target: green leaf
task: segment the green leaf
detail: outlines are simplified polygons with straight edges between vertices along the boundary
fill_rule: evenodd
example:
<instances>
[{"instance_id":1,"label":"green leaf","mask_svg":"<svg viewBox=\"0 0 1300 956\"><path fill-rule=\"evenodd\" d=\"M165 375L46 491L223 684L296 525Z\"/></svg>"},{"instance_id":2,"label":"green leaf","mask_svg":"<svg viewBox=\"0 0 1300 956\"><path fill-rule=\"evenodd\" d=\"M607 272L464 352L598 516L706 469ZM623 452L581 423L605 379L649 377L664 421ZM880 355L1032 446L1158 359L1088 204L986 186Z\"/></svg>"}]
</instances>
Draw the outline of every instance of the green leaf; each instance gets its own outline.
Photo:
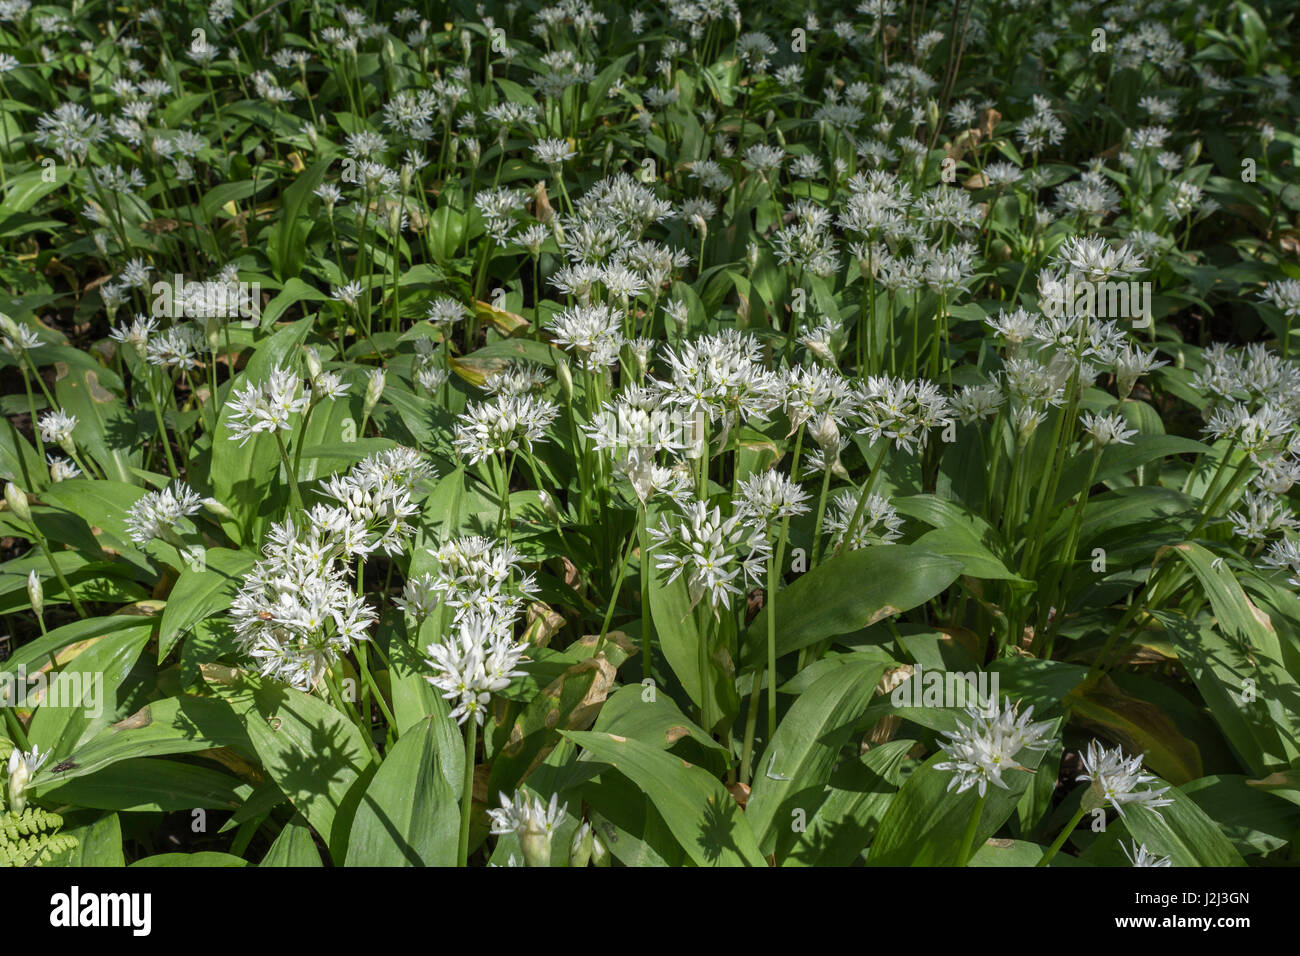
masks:
<instances>
[{"instance_id":1,"label":"green leaf","mask_svg":"<svg viewBox=\"0 0 1300 956\"><path fill-rule=\"evenodd\" d=\"M779 863L796 841L797 833L790 825L794 817L811 818L826 797L826 785L855 724L870 701L886 666L880 661L851 661L829 672L798 697L778 727L758 766L745 814L765 855L775 853Z\"/></svg>"},{"instance_id":2,"label":"green leaf","mask_svg":"<svg viewBox=\"0 0 1300 956\"><path fill-rule=\"evenodd\" d=\"M747 820L731 796L717 779L704 770L651 745L605 733L566 731L563 735L581 746L590 758L614 767L640 788L666 822L672 834L696 864L702 866L761 866L766 865Z\"/></svg>"},{"instance_id":3,"label":"green leaf","mask_svg":"<svg viewBox=\"0 0 1300 956\"><path fill-rule=\"evenodd\" d=\"M168 853L149 856L135 862L130 866L143 868L166 867L200 867L204 868L221 867L244 867L250 865L246 860L228 853L212 851L201 851L193 853Z\"/></svg>"},{"instance_id":4,"label":"green leaf","mask_svg":"<svg viewBox=\"0 0 1300 956\"><path fill-rule=\"evenodd\" d=\"M1125 811L1124 821L1130 834L1151 852L1159 856L1169 856L1174 867L1219 866L1243 866L1244 862L1232 844L1212 819L1205 814L1191 797L1176 788L1171 788L1164 796L1173 800L1172 804L1155 810L1139 805L1132 806ZM1153 787L1159 788L1160 783L1152 783Z\"/></svg>"},{"instance_id":5,"label":"green leaf","mask_svg":"<svg viewBox=\"0 0 1300 956\"><path fill-rule=\"evenodd\" d=\"M48 764L33 778L32 787L38 793L83 776L94 774L120 761L230 747L251 755L252 749L242 721L227 701L209 697L181 696L151 702L129 717L103 729L70 756L76 765L56 774Z\"/></svg>"},{"instance_id":6,"label":"green leaf","mask_svg":"<svg viewBox=\"0 0 1300 956\"><path fill-rule=\"evenodd\" d=\"M295 814L284 827L259 865L261 867L298 867L315 868L324 866L310 828L301 814Z\"/></svg>"},{"instance_id":7,"label":"green leaf","mask_svg":"<svg viewBox=\"0 0 1300 956\"><path fill-rule=\"evenodd\" d=\"M118 628L90 645L59 670L59 681L51 686L64 695L63 706L40 706L34 714L28 732L28 739L61 760L73 754L79 747L111 722L119 707L121 686L139 658L153 630L153 621L136 621L133 626ZM68 695L77 699L75 703L67 700Z\"/></svg>"},{"instance_id":8,"label":"green leaf","mask_svg":"<svg viewBox=\"0 0 1300 956\"><path fill-rule=\"evenodd\" d=\"M218 690L245 716L250 740L267 773L325 842L331 842L334 823L352 786L369 766L371 759L359 730L348 718L323 701L288 687L260 683L257 679L246 676L233 687Z\"/></svg>"},{"instance_id":9,"label":"green leaf","mask_svg":"<svg viewBox=\"0 0 1300 956\"><path fill-rule=\"evenodd\" d=\"M277 278L286 281L300 273L306 260L306 240L313 224L311 220L303 220L301 216L309 198L322 181L332 161L328 158L317 161L300 174L282 194L280 217L268 233L266 250Z\"/></svg>"},{"instance_id":10,"label":"green leaf","mask_svg":"<svg viewBox=\"0 0 1300 956\"><path fill-rule=\"evenodd\" d=\"M91 775L83 775L48 791L44 796L53 803L119 811L159 811L168 812L203 808L233 811L252 789L231 775L207 768L174 761L143 758L120 761Z\"/></svg>"},{"instance_id":11,"label":"green leaf","mask_svg":"<svg viewBox=\"0 0 1300 956\"><path fill-rule=\"evenodd\" d=\"M443 718L429 717L405 731L373 777L357 809L349 836L346 866L455 866L460 817L457 792L449 783L440 764L440 745L435 724Z\"/></svg>"},{"instance_id":12,"label":"green leaf","mask_svg":"<svg viewBox=\"0 0 1300 956\"><path fill-rule=\"evenodd\" d=\"M158 657L160 663L164 660L179 637L198 623L218 611L228 609L232 599L244 581L245 574L255 562L255 556L247 552L212 547L204 552L204 566L201 571L190 567L183 569L168 598L160 623Z\"/></svg>"},{"instance_id":13,"label":"green leaf","mask_svg":"<svg viewBox=\"0 0 1300 956\"><path fill-rule=\"evenodd\" d=\"M914 740L893 740L873 748L858 759L845 762L832 773L826 797L781 862L783 866L847 866L854 862L871 841L884 814L902 783L900 771L907 754L916 744Z\"/></svg>"},{"instance_id":14,"label":"green leaf","mask_svg":"<svg viewBox=\"0 0 1300 956\"><path fill-rule=\"evenodd\" d=\"M782 592L777 603L777 649L778 657L828 638L854 632L923 603L944 590L963 571L960 561L911 546L881 545L838 555L803 575ZM751 622L740 650L740 669L757 669L766 663L766 609Z\"/></svg>"}]
</instances>

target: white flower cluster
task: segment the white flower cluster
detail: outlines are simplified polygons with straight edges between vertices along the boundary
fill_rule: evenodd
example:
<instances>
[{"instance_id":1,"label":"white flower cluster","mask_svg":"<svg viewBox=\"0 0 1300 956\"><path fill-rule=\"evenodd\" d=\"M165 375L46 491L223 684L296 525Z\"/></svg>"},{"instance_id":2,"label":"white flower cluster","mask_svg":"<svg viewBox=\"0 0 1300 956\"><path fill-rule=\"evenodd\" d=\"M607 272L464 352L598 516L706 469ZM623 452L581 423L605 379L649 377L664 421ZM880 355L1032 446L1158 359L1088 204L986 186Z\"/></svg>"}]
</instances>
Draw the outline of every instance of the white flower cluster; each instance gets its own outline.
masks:
<instances>
[{"instance_id":1,"label":"white flower cluster","mask_svg":"<svg viewBox=\"0 0 1300 956\"><path fill-rule=\"evenodd\" d=\"M724 518L719 507L709 505L706 501L692 500L682 510L682 514L673 518L665 515L659 527L648 529L658 553L657 568L671 572L668 578L669 584L684 574L693 608L707 594L715 613L720 605L730 609L733 599L746 593L744 587L759 583L770 549L766 534L743 520L740 513Z\"/></svg>"},{"instance_id":2,"label":"white flower cluster","mask_svg":"<svg viewBox=\"0 0 1300 956\"><path fill-rule=\"evenodd\" d=\"M985 796L990 783L1002 789L1010 789L1002 778L1003 771L1024 768L1015 760L1022 750L1047 750L1053 741L1043 737L1051 727L1051 722L1030 723L1034 707L1029 706L1022 715L1007 697L1000 711L995 711L995 704L991 701L967 708L970 725L958 721L955 730L944 733L947 740L939 743L940 749L951 759L934 764L935 769L954 773L947 790L955 789L959 793L975 787L980 796Z\"/></svg>"}]
</instances>

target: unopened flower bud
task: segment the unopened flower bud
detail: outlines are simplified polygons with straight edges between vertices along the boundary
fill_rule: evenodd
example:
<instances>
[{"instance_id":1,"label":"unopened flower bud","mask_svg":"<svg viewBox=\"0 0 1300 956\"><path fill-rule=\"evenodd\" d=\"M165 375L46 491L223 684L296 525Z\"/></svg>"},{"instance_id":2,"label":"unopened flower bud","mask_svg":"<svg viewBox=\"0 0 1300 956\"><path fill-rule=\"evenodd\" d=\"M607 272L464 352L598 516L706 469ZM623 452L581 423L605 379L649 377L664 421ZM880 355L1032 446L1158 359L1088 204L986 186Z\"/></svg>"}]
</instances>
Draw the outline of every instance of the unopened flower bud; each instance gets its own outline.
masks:
<instances>
[{"instance_id":1,"label":"unopened flower bud","mask_svg":"<svg viewBox=\"0 0 1300 956\"><path fill-rule=\"evenodd\" d=\"M601 838L593 832L592 840L591 857L590 859L591 865L598 867L609 867L611 864L611 855Z\"/></svg>"},{"instance_id":2,"label":"unopened flower bud","mask_svg":"<svg viewBox=\"0 0 1300 956\"><path fill-rule=\"evenodd\" d=\"M30 523L32 518L29 504L25 492L12 482L8 482L5 487L4 498L10 510L22 521Z\"/></svg>"},{"instance_id":3,"label":"unopened flower bud","mask_svg":"<svg viewBox=\"0 0 1300 956\"><path fill-rule=\"evenodd\" d=\"M35 571L31 570L29 573L27 583L27 590L31 606L35 614L40 618L43 614L44 603L43 594L43 588L40 580Z\"/></svg>"},{"instance_id":4,"label":"unopened flower bud","mask_svg":"<svg viewBox=\"0 0 1300 956\"><path fill-rule=\"evenodd\" d=\"M570 867L587 867L592 854L594 835L589 822L584 822L574 835L570 850Z\"/></svg>"},{"instance_id":5,"label":"unopened flower bud","mask_svg":"<svg viewBox=\"0 0 1300 956\"><path fill-rule=\"evenodd\" d=\"M314 380L319 377L322 371L322 366L319 355L315 348L311 347L305 347L304 352L305 362L309 373L309 377Z\"/></svg>"},{"instance_id":6,"label":"unopened flower bud","mask_svg":"<svg viewBox=\"0 0 1300 956\"><path fill-rule=\"evenodd\" d=\"M235 516L231 510L215 498L209 497L203 499L202 503L205 509L219 518L225 520L235 520Z\"/></svg>"},{"instance_id":7,"label":"unopened flower bud","mask_svg":"<svg viewBox=\"0 0 1300 956\"><path fill-rule=\"evenodd\" d=\"M386 379L384 369L376 369L371 372L367 386L363 404L363 417L368 418L378 403L385 387Z\"/></svg>"}]
</instances>

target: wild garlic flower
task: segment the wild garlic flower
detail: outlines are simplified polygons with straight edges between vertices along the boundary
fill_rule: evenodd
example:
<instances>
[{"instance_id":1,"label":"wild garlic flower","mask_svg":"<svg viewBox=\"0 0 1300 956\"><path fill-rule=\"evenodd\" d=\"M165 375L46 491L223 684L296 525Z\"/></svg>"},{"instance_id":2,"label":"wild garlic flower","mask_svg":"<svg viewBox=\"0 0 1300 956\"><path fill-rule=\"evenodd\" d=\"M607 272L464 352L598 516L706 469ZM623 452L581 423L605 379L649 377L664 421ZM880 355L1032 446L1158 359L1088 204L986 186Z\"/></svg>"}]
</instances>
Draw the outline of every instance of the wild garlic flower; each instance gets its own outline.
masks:
<instances>
[{"instance_id":1,"label":"wild garlic flower","mask_svg":"<svg viewBox=\"0 0 1300 956\"><path fill-rule=\"evenodd\" d=\"M752 474L741 481L734 501L735 511L742 521L768 534L785 519L807 513L810 509L807 503L809 495L800 485L778 471L769 470Z\"/></svg>"},{"instance_id":2,"label":"wild garlic flower","mask_svg":"<svg viewBox=\"0 0 1300 956\"><path fill-rule=\"evenodd\" d=\"M9 316L0 313L0 329L4 330L0 338L0 346L16 358L21 358L22 354L43 345L34 331L27 325L14 322Z\"/></svg>"},{"instance_id":3,"label":"wild garlic flower","mask_svg":"<svg viewBox=\"0 0 1300 956\"><path fill-rule=\"evenodd\" d=\"M1231 511L1225 516L1232 525L1234 533L1251 541L1263 541L1277 533L1295 529L1300 526L1292 510L1283 499L1271 494L1247 490L1242 501L1244 508Z\"/></svg>"},{"instance_id":4,"label":"wild garlic flower","mask_svg":"<svg viewBox=\"0 0 1300 956\"><path fill-rule=\"evenodd\" d=\"M531 797L521 789L517 791L513 801L503 793L498 794L502 807L487 811L492 821L491 832L496 835L513 834L518 835L527 867L550 866L552 838L556 829L563 820L568 804L557 806L557 794L552 794L549 804L544 803L540 797Z\"/></svg>"},{"instance_id":5,"label":"wild garlic flower","mask_svg":"<svg viewBox=\"0 0 1300 956\"><path fill-rule=\"evenodd\" d=\"M538 587L534 576L521 570L522 554L511 545L486 537L468 536L454 539L429 552L436 564L433 571L408 581L404 598L394 603L418 617L423 617L442 603L450 608L456 619L474 612L498 620L513 620L537 592Z\"/></svg>"},{"instance_id":6,"label":"wild garlic flower","mask_svg":"<svg viewBox=\"0 0 1300 956\"><path fill-rule=\"evenodd\" d=\"M449 715L460 724L472 718L482 726L491 695L507 688L513 679L525 674L517 668L528 645L515 642L512 631L512 618L501 618L491 613L468 612L453 622L451 633L440 643L432 643L427 647L428 663L436 673L425 678L448 699L456 703Z\"/></svg>"},{"instance_id":7,"label":"wild garlic flower","mask_svg":"<svg viewBox=\"0 0 1300 956\"><path fill-rule=\"evenodd\" d=\"M1170 857L1158 857L1149 851L1146 846L1134 840L1132 844L1132 852L1129 847L1121 842L1121 848L1134 867L1172 867Z\"/></svg>"},{"instance_id":8,"label":"wild garlic flower","mask_svg":"<svg viewBox=\"0 0 1300 956\"><path fill-rule=\"evenodd\" d=\"M32 750L25 752L16 747L11 751L7 766L7 786L9 810L14 813L21 813L27 807L26 792L33 776L48 759L51 752L42 754L38 745L33 745Z\"/></svg>"},{"instance_id":9,"label":"wild garlic flower","mask_svg":"<svg viewBox=\"0 0 1300 956\"><path fill-rule=\"evenodd\" d=\"M853 391L845 377L836 370L817 366L811 367L797 366L786 371L782 388L784 410L791 423L792 432L801 425L816 422L808 425L819 444L826 445L834 440L829 429L833 426L837 437L838 427L844 423L852 409Z\"/></svg>"},{"instance_id":10,"label":"wild garlic flower","mask_svg":"<svg viewBox=\"0 0 1300 956\"><path fill-rule=\"evenodd\" d=\"M1259 294L1260 298L1272 303L1286 316L1291 318L1300 317L1300 280L1294 279L1284 279L1268 283Z\"/></svg>"},{"instance_id":11,"label":"wild garlic flower","mask_svg":"<svg viewBox=\"0 0 1300 956\"><path fill-rule=\"evenodd\" d=\"M722 421L724 433L738 424L754 418L766 420L770 412L780 405L782 390L782 376L763 367L761 360L762 348L751 334L728 328L718 334L706 335L684 343L676 350L665 347L663 356L670 369L670 379L652 382L666 403L683 408L693 415L702 413L712 422Z\"/></svg>"},{"instance_id":12,"label":"wild garlic flower","mask_svg":"<svg viewBox=\"0 0 1300 956\"><path fill-rule=\"evenodd\" d=\"M481 386L488 394L521 396L540 392L552 381L550 373L541 365L529 362L512 362L504 368L491 374Z\"/></svg>"},{"instance_id":13,"label":"wild garlic flower","mask_svg":"<svg viewBox=\"0 0 1300 956\"><path fill-rule=\"evenodd\" d=\"M873 375L858 387L857 414L864 422L856 431L869 436L873 443L882 438L893 443L896 449L911 453L925 448L930 428L946 426L952 418L952 407L935 384L925 380L907 380Z\"/></svg>"},{"instance_id":14,"label":"wild garlic flower","mask_svg":"<svg viewBox=\"0 0 1300 956\"><path fill-rule=\"evenodd\" d=\"M857 527L852 536L847 542L847 549L852 551L879 544L889 544L901 537L902 519L888 497L877 493L870 493L863 504ZM832 542L837 548L845 543L845 536L855 515L861 498L861 491L842 490L830 502L825 518L825 528L832 533Z\"/></svg>"},{"instance_id":15,"label":"wild garlic flower","mask_svg":"<svg viewBox=\"0 0 1300 956\"><path fill-rule=\"evenodd\" d=\"M1116 357L1116 388L1119 398L1124 399L1130 395L1135 384L1140 377L1168 364L1165 360L1159 360L1154 349L1145 354L1142 349L1127 343Z\"/></svg>"},{"instance_id":16,"label":"wild garlic flower","mask_svg":"<svg viewBox=\"0 0 1300 956\"><path fill-rule=\"evenodd\" d=\"M146 493L128 509L125 520L128 532L132 540L142 547L155 539L162 539L174 544L179 540L176 536L175 525L183 518L196 513L202 508L202 497L186 483L178 480L159 491Z\"/></svg>"},{"instance_id":17,"label":"wild garlic flower","mask_svg":"<svg viewBox=\"0 0 1300 956\"><path fill-rule=\"evenodd\" d=\"M1015 760L1023 750L1045 751L1052 746L1053 740L1043 738L1051 727L1051 722L1031 723L1032 705L1020 716L1008 697L999 713L993 701L965 709L970 721L969 726L958 720L955 730L943 733L948 741L939 743L940 749L951 759L934 764L935 769L954 773L947 789L960 793L975 787L981 797L985 796L990 783L1002 789L1011 789L1001 777L1005 770L1027 770Z\"/></svg>"},{"instance_id":18,"label":"wild garlic flower","mask_svg":"<svg viewBox=\"0 0 1300 956\"><path fill-rule=\"evenodd\" d=\"M993 416L1005 402L1005 397L996 383L990 383L982 385L964 387L952 397L951 402L953 413L964 425Z\"/></svg>"},{"instance_id":19,"label":"wild garlic flower","mask_svg":"<svg viewBox=\"0 0 1300 956\"><path fill-rule=\"evenodd\" d=\"M539 162L549 167L557 168L577 155L566 140L556 138L540 140L530 148Z\"/></svg>"},{"instance_id":20,"label":"wild garlic flower","mask_svg":"<svg viewBox=\"0 0 1300 956\"><path fill-rule=\"evenodd\" d=\"M693 608L707 593L715 613L720 604L730 609L733 598L744 595L746 586L760 583L770 548L765 534L743 521L739 514L724 519L719 508L700 500L692 500L683 508L681 516L663 516L660 527L647 529L658 552L656 568L670 572L669 584L684 574Z\"/></svg>"},{"instance_id":21,"label":"wild garlic flower","mask_svg":"<svg viewBox=\"0 0 1300 956\"><path fill-rule=\"evenodd\" d=\"M367 529L364 550L355 551L356 555L363 556L375 549L390 555L400 554L415 529L407 520L420 513L410 494L420 483L436 476L435 470L413 449L398 447L374 454L358 463L345 475L335 475L321 481L322 494L336 501L353 521Z\"/></svg>"},{"instance_id":22,"label":"wild garlic flower","mask_svg":"<svg viewBox=\"0 0 1300 956\"><path fill-rule=\"evenodd\" d=\"M782 226L773 237L772 241L778 262L783 265L794 264L814 275L828 277L839 268L834 236L830 232L831 212L808 200L798 200L791 206L792 218L788 225Z\"/></svg>"},{"instance_id":23,"label":"wild garlic flower","mask_svg":"<svg viewBox=\"0 0 1300 956\"><path fill-rule=\"evenodd\" d=\"M253 436L262 432L289 431L292 427L290 416L306 411L311 401L311 394L293 370L277 364L264 382L251 382L233 390L227 404L230 415L228 422L231 440L238 440L242 446Z\"/></svg>"},{"instance_id":24,"label":"wild garlic flower","mask_svg":"<svg viewBox=\"0 0 1300 956\"><path fill-rule=\"evenodd\" d=\"M199 365L198 355L207 348L199 328L189 324L174 326L161 333L149 338L145 351L145 357L148 364L165 368L177 368L190 371Z\"/></svg>"},{"instance_id":25,"label":"wild garlic flower","mask_svg":"<svg viewBox=\"0 0 1300 956\"><path fill-rule=\"evenodd\" d=\"M619 351L624 343L622 328L622 313L605 304L585 305L579 304L554 314L546 324L554 342L574 354L581 368L588 371L597 372L618 363Z\"/></svg>"},{"instance_id":26,"label":"wild garlic flower","mask_svg":"<svg viewBox=\"0 0 1300 956\"><path fill-rule=\"evenodd\" d=\"M47 462L49 469L51 481L55 483L76 478L81 475L80 469L70 460L61 456L47 455Z\"/></svg>"},{"instance_id":27,"label":"wild garlic flower","mask_svg":"<svg viewBox=\"0 0 1300 956\"><path fill-rule=\"evenodd\" d=\"M1058 145L1064 137L1066 129L1051 107L1051 101L1046 97L1036 93L1032 98L1033 111L1016 125L1016 133L1024 148L1032 154L1037 154L1047 145Z\"/></svg>"},{"instance_id":28,"label":"wild garlic flower","mask_svg":"<svg viewBox=\"0 0 1300 956\"><path fill-rule=\"evenodd\" d=\"M291 518L272 526L263 549L263 558L254 564L231 604L231 616L241 651L254 659L263 675L310 693L328 668L351 650L357 641L369 640L368 628L377 617L362 595L355 593L349 570L339 559L345 556L346 534L340 534L337 523L314 521L310 512L301 527ZM317 519L324 517L329 510L317 505Z\"/></svg>"},{"instance_id":29,"label":"wild garlic flower","mask_svg":"<svg viewBox=\"0 0 1300 956\"><path fill-rule=\"evenodd\" d=\"M1244 451L1254 456L1271 453L1284 446L1294 428L1296 419L1292 413L1272 404L1264 404L1252 412L1247 405L1240 402L1214 409L1203 430L1215 439L1235 439Z\"/></svg>"},{"instance_id":30,"label":"wild garlic flower","mask_svg":"<svg viewBox=\"0 0 1300 956\"><path fill-rule=\"evenodd\" d=\"M37 426L42 442L53 443L65 447L72 441L72 434L78 422L77 416L68 414L59 409L45 411L37 418Z\"/></svg>"},{"instance_id":31,"label":"wild garlic flower","mask_svg":"<svg viewBox=\"0 0 1300 956\"><path fill-rule=\"evenodd\" d=\"M1134 804L1145 806L1153 810L1172 804L1173 799L1162 797L1170 788L1136 790L1138 786L1156 781L1156 777L1142 772L1143 755L1127 758L1120 747L1109 750L1103 747L1094 738L1080 757L1086 772L1076 778L1081 781L1090 781L1091 785L1082 802L1089 810L1110 804L1123 817L1125 805Z\"/></svg>"},{"instance_id":32,"label":"wild garlic flower","mask_svg":"<svg viewBox=\"0 0 1300 956\"><path fill-rule=\"evenodd\" d=\"M1132 444L1132 437L1138 434L1138 430L1127 428L1125 420L1121 414L1095 414L1084 412L1079 419L1085 432L1092 437L1097 448L1112 444Z\"/></svg>"},{"instance_id":33,"label":"wild garlic flower","mask_svg":"<svg viewBox=\"0 0 1300 956\"><path fill-rule=\"evenodd\" d=\"M1032 338L1038 326L1040 316L1036 313L1031 313L1022 308L1018 308L1009 313L1004 309L1000 309L997 317L986 317L985 322L995 332L999 335L1014 349L1022 343Z\"/></svg>"},{"instance_id":34,"label":"wild garlic flower","mask_svg":"<svg viewBox=\"0 0 1300 956\"><path fill-rule=\"evenodd\" d=\"M1101 236L1069 236L1053 255L1051 261L1055 266L1089 282L1116 281L1129 278L1144 269L1143 257L1127 242L1115 246Z\"/></svg>"},{"instance_id":35,"label":"wild garlic flower","mask_svg":"<svg viewBox=\"0 0 1300 956\"><path fill-rule=\"evenodd\" d=\"M474 464L494 455L515 452L522 449L530 453L534 443L545 440L545 431L559 414L559 407L552 401L533 395L500 395L491 400L472 404L460 415L454 428L453 445L457 452Z\"/></svg>"},{"instance_id":36,"label":"wild garlic flower","mask_svg":"<svg viewBox=\"0 0 1300 956\"><path fill-rule=\"evenodd\" d=\"M470 310L463 304L457 300L446 296L442 296L430 302L427 308L427 319L435 324L443 323L452 325L470 316Z\"/></svg>"}]
</instances>

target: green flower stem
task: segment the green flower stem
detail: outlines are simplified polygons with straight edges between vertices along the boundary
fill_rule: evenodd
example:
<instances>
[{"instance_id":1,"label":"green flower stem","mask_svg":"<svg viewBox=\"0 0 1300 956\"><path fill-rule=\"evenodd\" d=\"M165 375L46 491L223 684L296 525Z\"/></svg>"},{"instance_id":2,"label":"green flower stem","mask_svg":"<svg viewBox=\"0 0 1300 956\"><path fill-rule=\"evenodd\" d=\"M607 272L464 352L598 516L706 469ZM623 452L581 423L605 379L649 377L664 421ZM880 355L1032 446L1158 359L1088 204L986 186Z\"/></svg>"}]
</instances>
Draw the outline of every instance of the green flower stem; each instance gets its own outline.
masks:
<instances>
[{"instance_id":1,"label":"green flower stem","mask_svg":"<svg viewBox=\"0 0 1300 956\"><path fill-rule=\"evenodd\" d=\"M26 752L30 750L30 743L13 707L4 707L5 719L15 742L22 751Z\"/></svg>"},{"instance_id":2,"label":"green flower stem","mask_svg":"<svg viewBox=\"0 0 1300 956\"><path fill-rule=\"evenodd\" d=\"M777 709L776 692L777 676L776 661L777 657L776 638L776 604L779 581L777 560L775 555L771 555L768 562L766 615L767 623L767 666L770 677L768 689L768 718L767 725L769 742L774 738L777 724Z\"/></svg>"},{"instance_id":3,"label":"green flower stem","mask_svg":"<svg viewBox=\"0 0 1300 956\"><path fill-rule=\"evenodd\" d=\"M594 653L599 654L602 648L610 626L616 605L618 596L626 573L627 564L631 557L631 552L638 539L635 532L629 536L627 545L623 552L606 612L604 616L600 633Z\"/></svg>"},{"instance_id":4,"label":"green flower stem","mask_svg":"<svg viewBox=\"0 0 1300 956\"><path fill-rule=\"evenodd\" d=\"M875 461L872 466L867 480L860 492L858 502L853 515L839 546L836 551L836 555L853 539L860 524L866 502L871 493L882 467L883 461L888 449L888 441L882 441L880 450Z\"/></svg>"},{"instance_id":5,"label":"green flower stem","mask_svg":"<svg viewBox=\"0 0 1300 956\"><path fill-rule=\"evenodd\" d=\"M37 526L33 518L28 524L38 545L45 556L63 592L69 599L79 617L83 619L87 617L87 613L72 589L63 573L56 562L46 539Z\"/></svg>"},{"instance_id":6,"label":"green flower stem","mask_svg":"<svg viewBox=\"0 0 1300 956\"><path fill-rule=\"evenodd\" d=\"M364 724L359 714L343 697L337 681L332 673L326 668L324 679L335 707L345 716L350 718L360 731L363 741L376 763L382 762L382 758L374 741L369 727Z\"/></svg>"},{"instance_id":7,"label":"green flower stem","mask_svg":"<svg viewBox=\"0 0 1300 956\"><path fill-rule=\"evenodd\" d=\"M1057 584L1051 589L1055 597L1053 603L1059 610L1048 633L1043 657L1050 658L1055 636L1063 619L1061 610L1064 597L1068 592L1073 576L1074 561L1081 531L1083 514L1089 500L1088 493L1096 478L1102 453L1102 445L1096 445L1091 459L1087 478L1080 492L1079 497L1071 523L1066 547L1062 554L1064 566L1057 576ZM1046 608L1042 608L1042 614L1046 615Z\"/></svg>"},{"instance_id":8,"label":"green flower stem","mask_svg":"<svg viewBox=\"0 0 1300 956\"><path fill-rule=\"evenodd\" d=\"M639 515L638 532L640 547L640 588L642 655L642 679L649 679L653 677L653 652L654 628L649 599L651 575L648 534L648 506L642 502Z\"/></svg>"},{"instance_id":9,"label":"green flower stem","mask_svg":"<svg viewBox=\"0 0 1300 956\"><path fill-rule=\"evenodd\" d=\"M765 669L761 668L754 673L747 715L739 778L739 782L748 784L750 780L754 742L757 722L760 706L760 699Z\"/></svg>"},{"instance_id":10,"label":"green flower stem","mask_svg":"<svg viewBox=\"0 0 1300 956\"><path fill-rule=\"evenodd\" d=\"M478 725L476 717L472 714L467 721L465 754L460 825L457 858L457 866L462 867L467 866L469 847L470 826L473 795L474 767Z\"/></svg>"},{"instance_id":11,"label":"green flower stem","mask_svg":"<svg viewBox=\"0 0 1300 956\"><path fill-rule=\"evenodd\" d=\"M303 510L303 504L299 490L295 468L291 462L278 428L273 431L281 459L287 474L289 485L291 509L295 512Z\"/></svg>"},{"instance_id":12,"label":"green flower stem","mask_svg":"<svg viewBox=\"0 0 1300 956\"><path fill-rule=\"evenodd\" d=\"M1080 807L1070 820L1060 832L1043 856L1035 866L1039 867L1046 867L1064 844L1070 835L1082 820L1088 811L1086 807L1081 803Z\"/></svg>"}]
</instances>

